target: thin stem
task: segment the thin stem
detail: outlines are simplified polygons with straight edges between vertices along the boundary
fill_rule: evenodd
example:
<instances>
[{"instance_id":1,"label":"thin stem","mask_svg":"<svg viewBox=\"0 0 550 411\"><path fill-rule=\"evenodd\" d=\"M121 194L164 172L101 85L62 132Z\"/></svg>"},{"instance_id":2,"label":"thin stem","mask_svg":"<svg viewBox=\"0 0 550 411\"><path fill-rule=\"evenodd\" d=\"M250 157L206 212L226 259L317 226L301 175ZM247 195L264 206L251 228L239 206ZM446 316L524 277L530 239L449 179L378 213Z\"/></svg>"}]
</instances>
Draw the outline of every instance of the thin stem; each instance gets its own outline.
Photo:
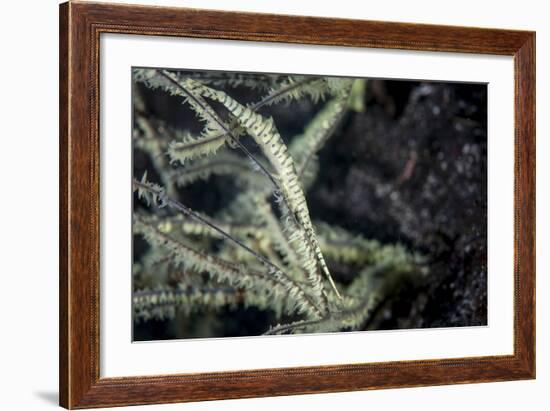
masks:
<instances>
[{"instance_id":1,"label":"thin stem","mask_svg":"<svg viewBox=\"0 0 550 411\"><path fill-rule=\"evenodd\" d=\"M241 161L240 162L235 160L229 159L224 159L219 161L215 160L207 163L201 164L196 165L186 166L182 168L177 168L170 172L169 179L173 181L178 181L182 177L195 173L199 173L203 171L207 171L216 167L217 166L224 166L228 168L235 169L241 169L237 172L253 174L253 170L250 170L250 167Z\"/></svg>"},{"instance_id":2,"label":"thin stem","mask_svg":"<svg viewBox=\"0 0 550 411\"><path fill-rule=\"evenodd\" d=\"M215 225L177 200L174 200L168 197L163 190L157 190L144 183L134 180L134 185L157 195L161 202L177 210L207 226L215 231L228 240L238 245L266 265L278 271L282 271L281 269L243 243Z\"/></svg>"},{"instance_id":3,"label":"thin stem","mask_svg":"<svg viewBox=\"0 0 550 411\"><path fill-rule=\"evenodd\" d=\"M150 290L146 289L135 291L131 294L135 298L142 297L155 296L159 296L163 294L184 295L188 295L193 293L197 289L193 288L190 287L183 289L172 288L166 289ZM236 288L226 287L201 287L197 290L204 293L221 293L236 294L237 292Z\"/></svg>"},{"instance_id":4,"label":"thin stem","mask_svg":"<svg viewBox=\"0 0 550 411\"><path fill-rule=\"evenodd\" d=\"M322 78L318 77L309 77L302 80L296 82L291 85L282 88L266 96L261 100L253 104L249 107L252 111L256 111L266 105L270 103L277 98L286 94L295 89L311 82L318 81Z\"/></svg>"},{"instance_id":5,"label":"thin stem","mask_svg":"<svg viewBox=\"0 0 550 411\"><path fill-rule=\"evenodd\" d=\"M283 333L281 332L291 331L311 325L315 325L323 322L327 318L322 318L317 320L306 320L277 326L265 332L263 335L273 335Z\"/></svg>"}]
</instances>

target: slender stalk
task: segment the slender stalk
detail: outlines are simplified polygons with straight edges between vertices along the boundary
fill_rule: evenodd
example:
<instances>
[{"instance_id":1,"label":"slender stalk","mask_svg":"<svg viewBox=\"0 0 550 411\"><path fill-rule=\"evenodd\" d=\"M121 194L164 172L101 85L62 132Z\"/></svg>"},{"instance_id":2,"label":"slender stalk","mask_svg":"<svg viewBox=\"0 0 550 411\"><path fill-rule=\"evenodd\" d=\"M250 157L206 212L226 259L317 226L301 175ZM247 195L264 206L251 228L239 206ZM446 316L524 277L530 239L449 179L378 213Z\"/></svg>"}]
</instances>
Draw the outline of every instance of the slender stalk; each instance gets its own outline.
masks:
<instances>
[{"instance_id":1,"label":"slender stalk","mask_svg":"<svg viewBox=\"0 0 550 411\"><path fill-rule=\"evenodd\" d=\"M264 333L263 335L274 335L289 331L293 331L297 329L303 328L311 325L315 325L323 322L327 318L322 318L317 320L308 320L300 321L292 323L280 325L272 328Z\"/></svg>"},{"instance_id":2,"label":"slender stalk","mask_svg":"<svg viewBox=\"0 0 550 411\"><path fill-rule=\"evenodd\" d=\"M188 207L176 200L169 198L163 190L157 190L142 182L134 180L133 184L137 187L155 194L159 197L160 202L183 213L187 216L207 226L217 232L223 237L239 246L248 252L264 264L278 271L282 271L281 269L240 241L215 225L199 214L195 212Z\"/></svg>"}]
</instances>

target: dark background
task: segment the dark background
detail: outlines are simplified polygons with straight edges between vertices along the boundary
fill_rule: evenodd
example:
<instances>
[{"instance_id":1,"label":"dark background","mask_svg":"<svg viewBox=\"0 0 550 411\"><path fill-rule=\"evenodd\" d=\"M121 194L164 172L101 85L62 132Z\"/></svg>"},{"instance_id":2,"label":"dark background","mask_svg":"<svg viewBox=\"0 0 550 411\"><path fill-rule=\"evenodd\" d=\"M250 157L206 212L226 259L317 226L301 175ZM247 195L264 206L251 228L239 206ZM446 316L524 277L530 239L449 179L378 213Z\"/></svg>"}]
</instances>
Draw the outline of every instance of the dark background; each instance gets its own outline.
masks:
<instances>
[{"instance_id":1,"label":"dark background","mask_svg":"<svg viewBox=\"0 0 550 411\"><path fill-rule=\"evenodd\" d=\"M319 154L321 167L317 180L306 195L312 219L338 225L358 234L387 243L399 242L426 255L430 272L426 281L403 284L376 309L366 329L391 329L487 325L487 87L483 84L449 83L369 79L365 99L366 109L363 113L351 112ZM218 314L207 313L164 321L152 321L134 324L134 340L184 338L199 335L205 321L213 323L218 337L256 335L265 331L273 315L253 308L240 308ZM213 213L223 208L236 192L229 177L216 177L181 190L179 200L197 210ZM159 91L151 91L137 84L151 114L172 126L201 129L192 112L181 105L181 99ZM306 99L286 105L269 106L264 112L273 116L281 134L287 141L297 134L321 106ZM134 152L134 176L139 178L146 169L154 182L155 176L147 157L136 148ZM331 264L330 268L335 280L348 284L355 274L355 267ZM231 94L243 102L255 101L264 94L243 89L231 90ZM134 236L134 258L139 258L147 244Z\"/></svg>"}]
</instances>

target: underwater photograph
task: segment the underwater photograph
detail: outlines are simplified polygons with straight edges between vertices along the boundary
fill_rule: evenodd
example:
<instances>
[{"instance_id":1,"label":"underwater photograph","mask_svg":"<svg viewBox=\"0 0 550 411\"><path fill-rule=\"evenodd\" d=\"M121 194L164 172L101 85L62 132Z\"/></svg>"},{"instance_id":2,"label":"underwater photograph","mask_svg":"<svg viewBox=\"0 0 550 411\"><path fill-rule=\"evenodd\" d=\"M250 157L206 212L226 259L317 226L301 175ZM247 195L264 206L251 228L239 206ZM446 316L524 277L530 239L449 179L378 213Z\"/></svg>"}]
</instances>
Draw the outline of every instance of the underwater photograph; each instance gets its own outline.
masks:
<instances>
[{"instance_id":1,"label":"underwater photograph","mask_svg":"<svg viewBox=\"0 0 550 411\"><path fill-rule=\"evenodd\" d=\"M133 341L256 336L482 326L487 326L487 83L477 83L194 70L134 66L132 70L132 259Z\"/></svg>"}]
</instances>

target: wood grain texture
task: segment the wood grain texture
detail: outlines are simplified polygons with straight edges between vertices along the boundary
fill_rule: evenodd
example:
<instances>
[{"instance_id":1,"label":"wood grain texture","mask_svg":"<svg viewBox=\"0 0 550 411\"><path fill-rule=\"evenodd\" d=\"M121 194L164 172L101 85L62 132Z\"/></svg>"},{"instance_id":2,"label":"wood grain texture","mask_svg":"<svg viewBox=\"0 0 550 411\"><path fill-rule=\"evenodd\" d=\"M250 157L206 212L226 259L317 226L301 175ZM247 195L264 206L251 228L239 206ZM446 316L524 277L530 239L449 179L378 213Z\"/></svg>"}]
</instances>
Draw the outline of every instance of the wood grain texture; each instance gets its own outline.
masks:
<instances>
[{"instance_id":1,"label":"wood grain texture","mask_svg":"<svg viewBox=\"0 0 550 411\"><path fill-rule=\"evenodd\" d=\"M59 387L69 387L69 379L68 342L69 336L68 321L69 309L68 264L68 223L69 219L68 194L68 163L69 159L67 149L69 128L68 123L68 110L70 103L68 96L68 88L69 82L68 75L69 71L68 60L68 3L60 6L59 28L60 32L59 43L59 100L60 104L59 111L59 191L59 268L60 272L59 281L59 296L60 300L59 323L59 338L60 342L59 365ZM69 404L68 389L60 389L59 400L61 404Z\"/></svg>"},{"instance_id":2,"label":"wood grain texture","mask_svg":"<svg viewBox=\"0 0 550 411\"><path fill-rule=\"evenodd\" d=\"M319 18L210 11L190 9L69 2L60 6L60 402L65 408L82 408L281 395L526 379L535 377L535 36L532 32ZM99 108L99 50L101 33L118 33L282 42L294 43L432 51L494 54L515 56L515 244L514 355L504 356L276 369L144 377L100 378L99 367Z\"/></svg>"}]
</instances>

